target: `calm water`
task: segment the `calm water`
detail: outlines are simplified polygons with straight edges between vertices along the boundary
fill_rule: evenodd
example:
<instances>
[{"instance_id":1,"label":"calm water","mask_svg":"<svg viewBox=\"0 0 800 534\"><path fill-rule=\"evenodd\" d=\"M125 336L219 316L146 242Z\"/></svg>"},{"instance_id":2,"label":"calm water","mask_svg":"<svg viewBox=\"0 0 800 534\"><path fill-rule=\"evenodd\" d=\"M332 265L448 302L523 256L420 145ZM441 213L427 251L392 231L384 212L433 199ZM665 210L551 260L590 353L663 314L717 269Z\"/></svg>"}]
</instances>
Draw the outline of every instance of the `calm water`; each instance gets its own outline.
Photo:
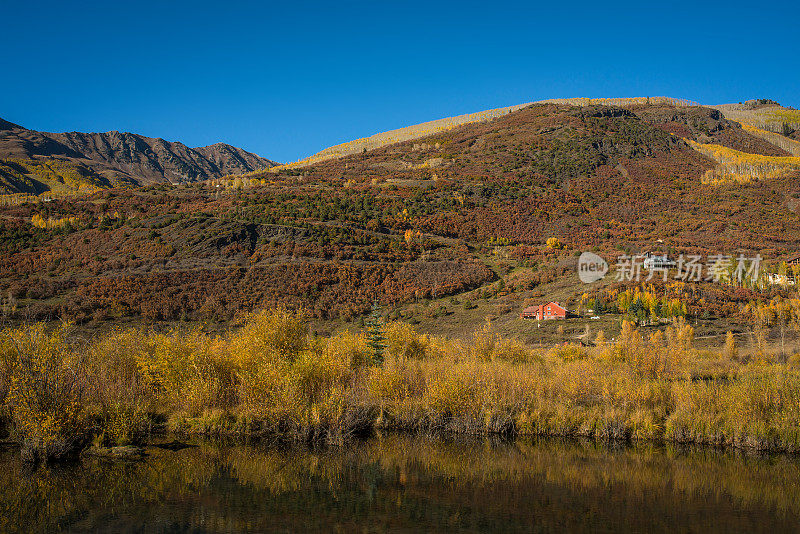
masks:
<instances>
[{"instance_id":1,"label":"calm water","mask_svg":"<svg viewBox=\"0 0 800 534\"><path fill-rule=\"evenodd\" d=\"M492 532L800 532L800 459L789 456L755 456L732 452L652 446L619 447L572 441L541 440L437 439L391 435L356 443L344 449L277 448L268 446L198 442L196 447L173 452L149 447L149 456L142 462L113 462L94 458L75 465L27 469L19 463L17 451L0 451L0 532L307 532L409 532L413 531Z\"/></svg>"}]
</instances>

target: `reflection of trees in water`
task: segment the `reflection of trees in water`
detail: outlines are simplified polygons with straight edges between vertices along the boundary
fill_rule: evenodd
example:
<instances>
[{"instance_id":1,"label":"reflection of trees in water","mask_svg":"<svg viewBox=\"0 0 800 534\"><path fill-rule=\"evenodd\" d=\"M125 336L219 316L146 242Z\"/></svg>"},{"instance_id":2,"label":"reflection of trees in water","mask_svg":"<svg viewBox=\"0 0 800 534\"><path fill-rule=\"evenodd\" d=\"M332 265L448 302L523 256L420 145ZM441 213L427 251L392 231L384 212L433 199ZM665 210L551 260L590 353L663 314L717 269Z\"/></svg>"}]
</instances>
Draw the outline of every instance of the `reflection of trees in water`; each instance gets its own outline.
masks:
<instances>
[{"instance_id":1,"label":"reflection of trees in water","mask_svg":"<svg viewBox=\"0 0 800 534\"><path fill-rule=\"evenodd\" d=\"M646 530L687 527L723 530L737 528L745 518L752 529L788 528L800 513L800 462L789 456L758 457L706 449L647 447L615 447L579 442L472 439L447 440L392 435L337 449L285 448L208 444L175 452L153 449L145 461L132 463L88 460L79 465L25 469L11 453L0 458L0 532L104 529L115 532L164 530L251 531L289 527L296 529L331 529L333 524L347 530L366 525L382 529L401 528L527 531L533 523L545 529L589 530L633 525Z\"/></svg>"}]
</instances>

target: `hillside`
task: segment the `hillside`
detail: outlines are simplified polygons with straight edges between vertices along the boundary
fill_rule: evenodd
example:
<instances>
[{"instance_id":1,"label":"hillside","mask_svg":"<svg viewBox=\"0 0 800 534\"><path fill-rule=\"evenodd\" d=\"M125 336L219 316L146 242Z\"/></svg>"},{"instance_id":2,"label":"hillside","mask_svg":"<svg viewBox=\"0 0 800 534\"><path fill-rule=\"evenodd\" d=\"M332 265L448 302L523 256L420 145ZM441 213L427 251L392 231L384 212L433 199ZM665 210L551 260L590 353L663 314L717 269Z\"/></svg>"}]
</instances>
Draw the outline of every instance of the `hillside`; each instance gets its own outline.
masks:
<instances>
[{"instance_id":1,"label":"hillside","mask_svg":"<svg viewBox=\"0 0 800 534\"><path fill-rule=\"evenodd\" d=\"M251 178L97 191L84 197L7 206L0 213L0 292L18 317L68 317L83 323L133 319L151 321L187 319L229 321L243 311L278 304L303 308L323 326L356 320L378 301L394 316L458 334L490 316L509 333L523 328L516 315L527 304L547 297L575 305L587 289L574 277L576 256L589 249L613 261L619 254L658 251L670 254L761 254L769 266L800 250L799 172L788 164L741 182L708 181L725 165L718 152L769 161L795 161L787 152L710 108L665 101L628 100L619 105L552 103L536 104L487 120L459 125L426 136L296 168L283 168L248 174ZM705 283L688 286L660 285L664 298L678 299L690 314L739 320L742 306L770 289L730 288ZM66 136L47 141L77 152L84 147ZM610 278L591 291L620 291Z\"/></svg>"},{"instance_id":2,"label":"hillside","mask_svg":"<svg viewBox=\"0 0 800 534\"><path fill-rule=\"evenodd\" d=\"M204 147L190 148L180 143L115 131L104 133L51 133L34 131L0 119L0 193L39 193L46 191L104 188L119 185L143 185L162 182L181 183L217 178L229 174L240 174L270 167L274 162L232 146L220 143Z\"/></svg>"},{"instance_id":3,"label":"hillside","mask_svg":"<svg viewBox=\"0 0 800 534\"><path fill-rule=\"evenodd\" d=\"M289 168L298 168L329 160L369 151L392 144L421 138L464 125L489 121L534 104L566 104L576 106L601 105L624 105L660 103L675 106L687 106L689 102L666 97L655 97L651 98L587 98L551 99L476 112L426 122L375 134L371 136L332 146L302 160L273 168L274 171Z\"/></svg>"},{"instance_id":4,"label":"hillside","mask_svg":"<svg viewBox=\"0 0 800 534\"><path fill-rule=\"evenodd\" d=\"M299 161L285 165L280 166L280 168L297 168L328 160L375 149L391 144L415 139L467 124L478 122L485 122L530 105L531 104L520 104L452 117L439 119L376 134L371 136L332 146Z\"/></svg>"},{"instance_id":5,"label":"hillside","mask_svg":"<svg viewBox=\"0 0 800 534\"><path fill-rule=\"evenodd\" d=\"M736 104L728 104L709 106L722 112L726 118L786 136L795 140L800 140L800 110L785 107L771 100L765 99L758 99Z\"/></svg>"}]
</instances>

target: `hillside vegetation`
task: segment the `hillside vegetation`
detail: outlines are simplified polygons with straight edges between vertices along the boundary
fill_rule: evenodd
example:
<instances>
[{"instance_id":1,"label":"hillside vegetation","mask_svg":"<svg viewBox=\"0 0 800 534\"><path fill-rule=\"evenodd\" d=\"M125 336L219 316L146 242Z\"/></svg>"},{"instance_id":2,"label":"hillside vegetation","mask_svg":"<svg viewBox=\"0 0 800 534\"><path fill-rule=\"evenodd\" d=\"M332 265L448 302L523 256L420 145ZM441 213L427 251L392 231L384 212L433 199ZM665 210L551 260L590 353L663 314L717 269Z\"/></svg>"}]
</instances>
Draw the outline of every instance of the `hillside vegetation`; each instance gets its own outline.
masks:
<instances>
[{"instance_id":1,"label":"hillside vegetation","mask_svg":"<svg viewBox=\"0 0 800 534\"><path fill-rule=\"evenodd\" d=\"M490 313L512 328L520 308L545 297L575 304L585 290L573 280L577 254L592 249L613 263L618 255L655 249L674 254L761 254L767 266L777 267L782 259L800 249L800 221L795 213L800 197L794 158L706 107L636 101L627 108L599 105L536 104L488 121L462 125L425 137L314 164L302 169L286 169L175 187L166 185L98 191L80 198L57 198L48 202L18 196L1 211L0 289L7 316L14 320L65 317L84 325L131 319L147 321L206 320L228 322L242 312L278 305L304 308L327 329L358 320L377 301L408 322L451 321L469 329ZM764 284L743 293L705 281L669 298L683 298L691 315L716 315L738 321L747 302L771 296ZM769 179L722 188L704 181L720 164L706 144L735 159L723 164L739 174L769 172Z\"/></svg>"},{"instance_id":2,"label":"hillside vegetation","mask_svg":"<svg viewBox=\"0 0 800 534\"><path fill-rule=\"evenodd\" d=\"M777 178L800 170L800 157L781 157L757 155L741 152L715 144L701 144L689 140L690 145L703 154L715 160L718 164L713 170L707 171L703 178L703 182L714 185L719 185L729 183L746 183L752 180Z\"/></svg>"},{"instance_id":3,"label":"hillside vegetation","mask_svg":"<svg viewBox=\"0 0 800 534\"><path fill-rule=\"evenodd\" d=\"M721 111L727 118L762 129L790 137L796 140L800 139L800 110L784 107L772 101L763 99L749 101L737 104L727 104L715 106L709 106Z\"/></svg>"},{"instance_id":4,"label":"hillside vegetation","mask_svg":"<svg viewBox=\"0 0 800 534\"><path fill-rule=\"evenodd\" d=\"M666 104L674 106L690 105L688 101L664 97L652 98L587 98L551 99L499 108L426 122L377 134L330 147L297 162L276 166L273 171L303 167L331 159L335 159L397 143L422 138L468 124L490 121L509 113L519 110L534 104L564 104L578 106L601 105L624 106L636 104Z\"/></svg>"},{"instance_id":5,"label":"hillside vegetation","mask_svg":"<svg viewBox=\"0 0 800 534\"><path fill-rule=\"evenodd\" d=\"M760 129L747 123L742 123L742 128L747 132L753 135L761 138L778 147L779 147L795 157L800 157L800 142L781 134Z\"/></svg>"},{"instance_id":6,"label":"hillside vegetation","mask_svg":"<svg viewBox=\"0 0 800 534\"><path fill-rule=\"evenodd\" d=\"M62 194L90 193L116 186L131 186L132 182L111 181L84 165L66 160L50 158L35 160L0 159L0 187L4 191L11 194L19 193L31 195L36 195L48 192L50 197Z\"/></svg>"}]
</instances>

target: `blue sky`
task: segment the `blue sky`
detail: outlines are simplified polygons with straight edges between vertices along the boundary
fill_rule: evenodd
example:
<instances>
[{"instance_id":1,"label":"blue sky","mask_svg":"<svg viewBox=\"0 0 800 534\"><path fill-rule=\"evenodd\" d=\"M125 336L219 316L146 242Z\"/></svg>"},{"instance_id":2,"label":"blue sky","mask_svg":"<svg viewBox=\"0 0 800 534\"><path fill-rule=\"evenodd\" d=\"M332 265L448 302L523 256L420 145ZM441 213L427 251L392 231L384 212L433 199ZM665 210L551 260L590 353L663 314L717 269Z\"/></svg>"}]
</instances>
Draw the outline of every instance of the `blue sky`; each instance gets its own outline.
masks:
<instances>
[{"instance_id":1,"label":"blue sky","mask_svg":"<svg viewBox=\"0 0 800 534\"><path fill-rule=\"evenodd\" d=\"M427 120L547 98L585 96L674 96L711 104L767 97L800 108L800 43L797 38L800 9L797 3L669 2L648 5L642 2L391 2L181 2L68 2L0 0L4 22L0 61L0 116L29 128L48 131L129 131L197 146L223 141L279 161L293 161L336 143Z\"/></svg>"}]
</instances>

